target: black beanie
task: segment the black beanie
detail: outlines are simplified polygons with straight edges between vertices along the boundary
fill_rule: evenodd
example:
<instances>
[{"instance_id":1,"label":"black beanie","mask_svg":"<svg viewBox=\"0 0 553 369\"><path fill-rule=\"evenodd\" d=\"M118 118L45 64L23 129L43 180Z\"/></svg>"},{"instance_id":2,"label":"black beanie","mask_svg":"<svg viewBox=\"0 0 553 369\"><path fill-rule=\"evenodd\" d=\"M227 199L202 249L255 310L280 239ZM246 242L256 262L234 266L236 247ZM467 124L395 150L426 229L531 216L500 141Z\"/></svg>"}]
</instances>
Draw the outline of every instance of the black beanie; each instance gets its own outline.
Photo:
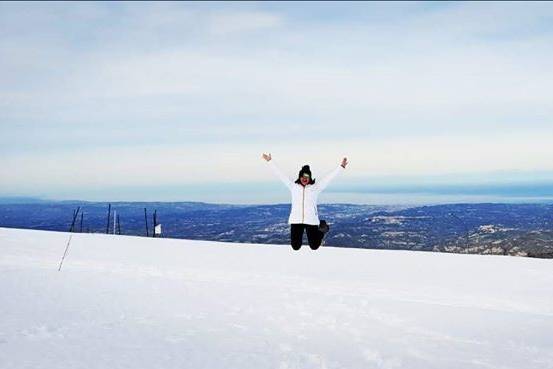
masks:
<instances>
[{"instance_id":1,"label":"black beanie","mask_svg":"<svg viewBox=\"0 0 553 369\"><path fill-rule=\"evenodd\" d=\"M302 177L304 173L305 174L309 174L309 175L311 179L311 173L309 165L304 165L299 172L299 177Z\"/></svg>"},{"instance_id":2,"label":"black beanie","mask_svg":"<svg viewBox=\"0 0 553 369\"><path fill-rule=\"evenodd\" d=\"M315 182L316 181L312 178L312 174L309 165L304 165L299 172L298 178L295 182L295 183L301 184L300 179L303 175L304 174L309 174L310 178L310 180L309 184L314 184Z\"/></svg>"}]
</instances>

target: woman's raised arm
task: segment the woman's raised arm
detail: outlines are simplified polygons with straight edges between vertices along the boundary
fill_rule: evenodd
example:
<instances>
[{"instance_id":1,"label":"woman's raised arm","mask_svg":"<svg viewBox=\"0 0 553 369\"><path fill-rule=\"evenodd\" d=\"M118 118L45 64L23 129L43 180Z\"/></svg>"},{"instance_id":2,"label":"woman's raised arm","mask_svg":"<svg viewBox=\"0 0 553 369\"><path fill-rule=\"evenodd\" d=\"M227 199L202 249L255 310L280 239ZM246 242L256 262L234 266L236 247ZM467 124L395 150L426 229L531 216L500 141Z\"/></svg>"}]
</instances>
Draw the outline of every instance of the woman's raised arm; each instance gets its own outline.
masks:
<instances>
[{"instance_id":1,"label":"woman's raised arm","mask_svg":"<svg viewBox=\"0 0 553 369\"><path fill-rule=\"evenodd\" d=\"M271 169L280 180L290 189L293 184L293 182L282 172L278 166L276 166L272 160L271 153L267 154L263 153L262 157L268 164Z\"/></svg>"},{"instance_id":2,"label":"woman's raised arm","mask_svg":"<svg viewBox=\"0 0 553 369\"><path fill-rule=\"evenodd\" d=\"M341 164L337 166L334 170L316 182L315 186L316 186L319 192L323 191L334 178L345 169L348 163L347 158L343 157Z\"/></svg>"}]
</instances>

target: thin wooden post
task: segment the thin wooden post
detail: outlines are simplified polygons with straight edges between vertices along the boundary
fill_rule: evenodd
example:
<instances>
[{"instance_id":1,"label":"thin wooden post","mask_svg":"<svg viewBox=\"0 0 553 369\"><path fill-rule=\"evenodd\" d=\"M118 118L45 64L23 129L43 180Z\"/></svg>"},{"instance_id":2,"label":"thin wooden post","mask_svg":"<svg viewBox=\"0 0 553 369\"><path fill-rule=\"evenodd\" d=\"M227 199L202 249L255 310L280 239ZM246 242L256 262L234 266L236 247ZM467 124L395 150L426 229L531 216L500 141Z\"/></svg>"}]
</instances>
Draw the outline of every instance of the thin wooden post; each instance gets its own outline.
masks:
<instances>
[{"instance_id":1,"label":"thin wooden post","mask_svg":"<svg viewBox=\"0 0 553 369\"><path fill-rule=\"evenodd\" d=\"M156 237L155 230L155 228L157 224L157 208L154 212L153 217L153 233L152 231L153 237Z\"/></svg>"},{"instance_id":2,"label":"thin wooden post","mask_svg":"<svg viewBox=\"0 0 553 369\"><path fill-rule=\"evenodd\" d=\"M58 268L58 271L61 271L62 265L67 253L72 237L72 233L69 238L63 255Z\"/></svg>"},{"instance_id":3,"label":"thin wooden post","mask_svg":"<svg viewBox=\"0 0 553 369\"><path fill-rule=\"evenodd\" d=\"M109 234L109 230L111 214L111 204L109 204L108 209L107 223L106 230L106 234Z\"/></svg>"},{"instance_id":4,"label":"thin wooden post","mask_svg":"<svg viewBox=\"0 0 553 369\"><path fill-rule=\"evenodd\" d=\"M146 231L146 236L149 237L148 221L147 220L147 210L148 209L144 208L145 221Z\"/></svg>"},{"instance_id":5,"label":"thin wooden post","mask_svg":"<svg viewBox=\"0 0 553 369\"><path fill-rule=\"evenodd\" d=\"M76 210L76 212L74 209L73 215L73 219L70 227L69 232L73 232L76 219L80 209L80 207L79 206Z\"/></svg>"}]
</instances>

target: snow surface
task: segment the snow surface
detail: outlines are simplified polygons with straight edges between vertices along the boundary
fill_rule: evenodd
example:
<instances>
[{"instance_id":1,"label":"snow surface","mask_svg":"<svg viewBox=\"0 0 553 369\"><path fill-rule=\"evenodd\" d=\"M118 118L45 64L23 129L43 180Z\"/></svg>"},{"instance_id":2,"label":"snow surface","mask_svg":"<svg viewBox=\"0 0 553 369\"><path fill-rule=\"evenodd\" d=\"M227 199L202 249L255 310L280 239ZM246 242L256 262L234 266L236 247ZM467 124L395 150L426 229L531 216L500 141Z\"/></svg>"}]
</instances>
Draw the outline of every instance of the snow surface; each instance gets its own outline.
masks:
<instances>
[{"instance_id":1,"label":"snow surface","mask_svg":"<svg viewBox=\"0 0 553 369\"><path fill-rule=\"evenodd\" d=\"M287 246L238 244L91 234L74 234L61 273L57 269L68 239L68 233L0 228L0 369L34 368L250 368L254 369L273 368L448 368L553 368L553 261L515 257L464 255L401 251L383 251L324 247L315 252L305 247L297 253Z\"/></svg>"}]
</instances>

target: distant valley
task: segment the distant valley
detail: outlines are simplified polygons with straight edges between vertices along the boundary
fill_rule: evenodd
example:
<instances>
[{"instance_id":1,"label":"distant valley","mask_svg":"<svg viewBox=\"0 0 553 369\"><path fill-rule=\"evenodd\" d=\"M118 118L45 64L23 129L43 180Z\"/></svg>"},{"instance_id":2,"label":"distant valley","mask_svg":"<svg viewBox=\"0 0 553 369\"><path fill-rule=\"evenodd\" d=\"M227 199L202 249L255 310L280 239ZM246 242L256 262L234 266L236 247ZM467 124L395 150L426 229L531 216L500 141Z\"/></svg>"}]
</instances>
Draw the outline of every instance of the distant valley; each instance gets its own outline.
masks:
<instances>
[{"instance_id":1,"label":"distant valley","mask_svg":"<svg viewBox=\"0 0 553 369\"><path fill-rule=\"evenodd\" d=\"M346 204L319 204L319 217L328 221L331 227L326 242L327 246L384 249L394 249L525 256L553 258L553 204L491 204L456 204L410 207L358 205ZM148 236L152 235L152 214L156 210L158 223L162 225L162 237L248 243L289 244L289 227L287 220L290 204L264 205L230 205L193 202L111 202L111 208L119 215L121 234L146 236L146 224L144 209L148 212ZM72 201L29 201L24 199L11 203L5 199L0 204L0 226L5 227L64 231L68 231L71 225L74 212L79 206L84 217L76 219L74 231L100 233L113 232L113 219L107 224L108 203Z\"/></svg>"}]
</instances>

